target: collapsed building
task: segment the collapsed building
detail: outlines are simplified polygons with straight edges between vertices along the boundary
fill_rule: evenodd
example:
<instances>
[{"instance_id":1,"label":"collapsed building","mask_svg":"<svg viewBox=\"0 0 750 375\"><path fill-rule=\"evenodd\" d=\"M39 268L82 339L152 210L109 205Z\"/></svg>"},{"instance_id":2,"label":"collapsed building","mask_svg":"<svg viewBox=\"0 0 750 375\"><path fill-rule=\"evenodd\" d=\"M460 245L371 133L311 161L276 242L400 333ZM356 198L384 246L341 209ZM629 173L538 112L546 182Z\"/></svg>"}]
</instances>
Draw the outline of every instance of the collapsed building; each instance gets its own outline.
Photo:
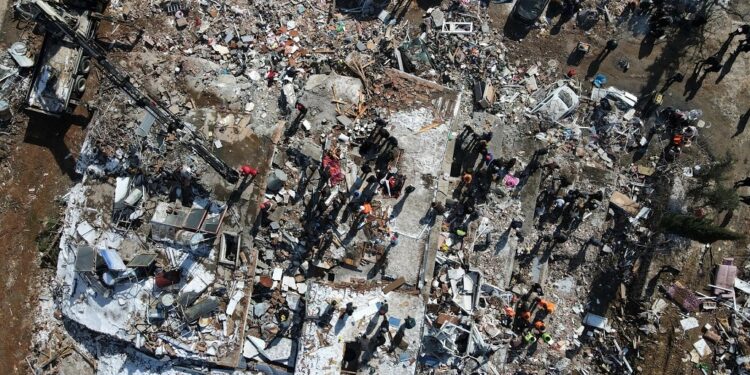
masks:
<instances>
[{"instance_id":1,"label":"collapsed building","mask_svg":"<svg viewBox=\"0 0 750 375\"><path fill-rule=\"evenodd\" d=\"M246 4L183 3L171 1L141 7L113 4L109 11L116 19L163 17L161 26L138 32L99 27L99 36L135 49L128 52L92 50L104 75L100 96L88 100L97 110L76 166L83 178L68 195L57 269L57 304L65 318L176 366L304 373L411 373L444 372L512 373L546 368L557 372L637 372L632 363L642 357L639 334L652 334L665 300L647 309L641 331L622 319L628 301L648 297L648 287L630 283L636 275L651 273L641 250L658 238L649 225L658 179L681 149L655 134L694 139L701 124L698 111L660 112L655 124L648 124L649 114L637 108L638 96L600 81L593 89L562 73L559 61L511 63L501 42L493 45L487 21L464 11L479 9L479 4L432 8L420 16L425 26L417 39L398 21L399 5L299 3L289 9L271 4L252 14ZM713 293L724 299L736 283L737 268L728 260L718 272ZM688 312L711 308L677 283L666 293ZM709 355L705 341L690 351L694 363ZM338 5L340 12L368 19L337 17L334 23L325 20ZM632 163L622 157L633 150L652 156Z\"/></svg>"}]
</instances>

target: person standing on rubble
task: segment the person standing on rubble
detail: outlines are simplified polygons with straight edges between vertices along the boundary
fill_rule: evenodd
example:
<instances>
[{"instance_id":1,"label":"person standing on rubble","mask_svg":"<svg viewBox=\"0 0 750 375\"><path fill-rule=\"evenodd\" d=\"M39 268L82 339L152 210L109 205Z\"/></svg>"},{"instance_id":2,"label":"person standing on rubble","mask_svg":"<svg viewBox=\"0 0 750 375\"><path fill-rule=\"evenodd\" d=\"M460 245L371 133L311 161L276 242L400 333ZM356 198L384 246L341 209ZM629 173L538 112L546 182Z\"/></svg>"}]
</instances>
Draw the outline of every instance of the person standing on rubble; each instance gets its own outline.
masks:
<instances>
[{"instance_id":1,"label":"person standing on rubble","mask_svg":"<svg viewBox=\"0 0 750 375\"><path fill-rule=\"evenodd\" d=\"M333 300L327 307L323 314L319 317L318 322L318 326L322 328L330 328L330 323L334 312L336 311L337 301Z\"/></svg>"},{"instance_id":2,"label":"person standing on rubble","mask_svg":"<svg viewBox=\"0 0 750 375\"><path fill-rule=\"evenodd\" d=\"M488 171L493 178L493 181L497 181L498 178L503 178L500 176L500 172L503 168L503 161L500 159L496 159L493 155L493 159L488 163L487 167Z\"/></svg>"},{"instance_id":3,"label":"person standing on rubble","mask_svg":"<svg viewBox=\"0 0 750 375\"><path fill-rule=\"evenodd\" d=\"M530 345L536 342L537 341L536 336L532 333L534 332L528 331L530 332L526 332L523 337L524 338L524 342L528 345Z\"/></svg>"},{"instance_id":4,"label":"person standing on rubble","mask_svg":"<svg viewBox=\"0 0 750 375\"><path fill-rule=\"evenodd\" d=\"M746 35L750 36L750 24L743 24L736 29L730 33L730 36Z\"/></svg>"},{"instance_id":5,"label":"person standing on rubble","mask_svg":"<svg viewBox=\"0 0 750 375\"><path fill-rule=\"evenodd\" d=\"M486 167L489 169L490 166L494 160L494 154L488 151L483 154L482 163L481 165ZM490 171L489 175L491 176L493 175L492 171Z\"/></svg>"},{"instance_id":6,"label":"person standing on rubble","mask_svg":"<svg viewBox=\"0 0 750 375\"><path fill-rule=\"evenodd\" d=\"M540 283L534 283L531 288L529 293L534 293L538 296L544 296L543 288L542 287Z\"/></svg>"},{"instance_id":7,"label":"person standing on rubble","mask_svg":"<svg viewBox=\"0 0 750 375\"><path fill-rule=\"evenodd\" d=\"M537 319L536 319L533 324L534 328L537 332L537 334L542 334L546 330L546 326L543 320Z\"/></svg>"},{"instance_id":8,"label":"person standing on rubble","mask_svg":"<svg viewBox=\"0 0 750 375\"><path fill-rule=\"evenodd\" d=\"M516 315L516 313L512 306L505 306L503 310L505 314L504 314L502 319L501 324L506 327L510 327L511 326Z\"/></svg>"},{"instance_id":9,"label":"person standing on rubble","mask_svg":"<svg viewBox=\"0 0 750 375\"><path fill-rule=\"evenodd\" d=\"M465 136L470 136L475 137L476 135L475 131L473 129L470 125L466 124L464 124L462 132L459 134L459 138L461 138Z\"/></svg>"},{"instance_id":10,"label":"person standing on rubble","mask_svg":"<svg viewBox=\"0 0 750 375\"><path fill-rule=\"evenodd\" d=\"M540 312L545 316L552 314L555 310L556 308L556 304L548 300L540 298L538 298L537 306L541 309Z\"/></svg>"},{"instance_id":11,"label":"person standing on rubble","mask_svg":"<svg viewBox=\"0 0 750 375\"><path fill-rule=\"evenodd\" d=\"M431 203L431 210L434 215L438 216L442 215L446 212L446 208L441 202L435 201Z\"/></svg>"},{"instance_id":12,"label":"person standing on rubble","mask_svg":"<svg viewBox=\"0 0 750 375\"><path fill-rule=\"evenodd\" d=\"M486 132L482 133L482 135L478 137L478 143L474 146L474 150L484 156L488 153L488 150L489 142L492 138L493 134L490 130L490 132Z\"/></svg>"},{"instance_id":13,"label":"person standing on rubble","mask_svg":"<svg viewBox=\"0 0 750 375\"><path fill-rule=\"evenodd\" d=\"M386 319L386 314L387 314L389 310L389 306L387 302L383 302L379 308L378 311L378 315Z\"/></svg>"},{"instance_id":14,"label":"person standing on rubble","mask_svg":"<svg viewBox=\"0 0 750 375\"><path fill-rule=\"evenodd\" d=\"M383 126L378 125L373 131L373 137L372 142L380 147L384 142L386 140L390 137L390 134L387 129L386 130L383 123Z\"/></svg>"},{"instance_id":15,"label":"person standing on rubble","mask_svg":"<svg viewBox=\"0 0 750 375\"><path fill-rule=\"evenodd\" d=\"M388 151L392 151L396 149L398 146L398 141L396 137L392 136L390 136L386 141L384 150Z\"/></svg>"},{"instance_id":16,"label":"person standing on rubble","mask_svg":"<svg viewBox=\"0 0 750 375\"><path fill-rule=\"evenodd\" d=\"M359 208L359 215L356 221L357 223L361 223L362 222L369 216L372 211L372 207L370 202L364 202Z\"/></svg>"},{"instance_id":17,"label":"person standing on rubble","mask_svg":"<svg viewBox=\"0 0 750 375\"><path fill-rule=\"evenodd\" d=\"M474 172L472 168L468 168L464 173L462 177L462 182L464 186L468 186L472 183L473 179L473 176Z\"/></svg>"},{"instance_id":18,"label":"person standing on rubble","mask_svg":"<svg viewBox=\"0 0 750 375\"><path fill-rule=\"evenodd\" d=\"M531 321L532 315L531 311L527 307L524 303L519 310L520 312L516 316L514 323L514 330L518 331L522 331L528 328Z\"/></svg>"},{"instance_id":19,"label":"person standing on rubble","mask_svg":"<svg viewBox=\"0 0 750 375\"><path fill-rule=\"evenodd\" d=\"M356 308L354 307L352 302L348 302L345 307L345 309L341 312L339 316L339 320L347 318L351 316Z\"/></svg>"}]
</instances>

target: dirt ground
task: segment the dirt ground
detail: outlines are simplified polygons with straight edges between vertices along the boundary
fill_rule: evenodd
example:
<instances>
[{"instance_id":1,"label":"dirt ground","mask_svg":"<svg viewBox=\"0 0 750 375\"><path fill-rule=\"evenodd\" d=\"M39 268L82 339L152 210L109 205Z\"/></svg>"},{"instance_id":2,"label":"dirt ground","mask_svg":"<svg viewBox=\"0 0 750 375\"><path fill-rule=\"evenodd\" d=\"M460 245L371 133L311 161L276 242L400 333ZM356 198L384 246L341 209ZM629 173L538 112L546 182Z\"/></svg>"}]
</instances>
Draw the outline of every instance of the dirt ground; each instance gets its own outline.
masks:
<instances>
[{"instance_id":1,"label":"dirt ground","mask_svg":"<svg viewBox=\"0 0 750 375\"><path fill-rule=\"evenodd\" d=\"M25 116L14 109L18 123L3 131L0 140L11 147L10 155L0 163L0 234L3 244L0 248L0 290L0 319L3 323L3 339L0 345L0 374L29 374L25 359L29 351L34 322L32 318L37 301L36 286L40 275L39 258L36 240L45 220L59 216L61 205L55 201L70 188L75 155L81 144L85 132L81 127L64 125L49 121L36 121L27 127ZM15 22L11 22L6 6L7 2L3 0L0 4L3 16L0 38L0 50L4 50L31 29L19 28Z\"/></svg>"},{"instance_id":2,"label":"dirt ground","mask_svg":"<svg viewBox=\"0 0 750 375\"><path fill-rule=\"evenodd\" d=\"M70 175L58 165L59 149L56 145L34 143L22 140L24 135L20 135L12 154L0 174L0 180L4 181L0 189L0 236L4 244L0 249L0 257L6 260L0 263L0 318L4 323L4 339L0 345L0 373L27 373L24 359L28 353L33 326L33 314L36 303L36 281L39 275L38 255L36 239L45 219L55 217L59 214L61 206L54 201L71 187ZM64 136L64 143L71 149L78 149L83 137L83 130L78 127L71 127Z\"/></svg>"}]
</instances>

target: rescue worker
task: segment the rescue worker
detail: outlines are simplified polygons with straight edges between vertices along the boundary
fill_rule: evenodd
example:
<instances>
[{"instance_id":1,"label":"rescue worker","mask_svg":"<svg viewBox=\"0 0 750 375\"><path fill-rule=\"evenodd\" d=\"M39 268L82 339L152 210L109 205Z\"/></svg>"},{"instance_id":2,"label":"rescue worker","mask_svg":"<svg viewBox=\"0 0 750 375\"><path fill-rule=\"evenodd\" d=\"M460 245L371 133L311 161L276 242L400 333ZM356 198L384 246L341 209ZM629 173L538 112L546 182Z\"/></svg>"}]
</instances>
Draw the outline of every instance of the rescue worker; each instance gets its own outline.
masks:
<instances>
[{"instance_id":1,"label":"rescue worker","mask_svg":"<svg viewBox=\"0 0 750 375\"><path fill-rule=\"evenodd\" d=\"M549 333L545 332L540 336L545 343L550 344L552 341L552 337Z\"/></svg>"},{"instance_id":2,"label":"rescue worker","mask_svg":"<svg viewBox=\"0 0 750 375\"><path fill-rule=\"evenodd\" d=\"M533 325L536 330L540 333L542 333L545 331L546 327L544 321L538 319L534 321Z\"/></svg>"},{"instance_id":3,"label":"rescue worker","mask_svg":"<svg viewBox=\"0 0 750 375\"><path fill-rule=\"evenodd\" d=\"M618 41L615 39L611 39L607 41L605 49L608 52L610 52L614 50L618 47Z\"/></svg>"},{"instance_id":4,"label":"rescue worker","mask_svg":"<svg viewBox=\"0 0 750 375\"><path fill-rule=\"evenodd\" d=\"M258 173L257 169L254 168L248 165L242 165L240 169L240 175L244 177L255 177Z\"/></svg>"},{"instance_id":5,"label":"rescue worker","mask_svg":"<svg viewBox=\"0 0 750 375\"><path fill-rule=\"evenodd\" d=\"M431 203L431 208L432 212L436 215L442 215L446 212L446 208L445 207L442 203L435 201Z\"/></svg>"},{"instance_id":6,"label":"rescue worker","mask_svg":"<svg viewBox=\"0 0 750 375\"><path fill-rule=\"evenodd\" d=\"M337 301L333 300L327 307L323 314L319 317L318 322L318 326L322 328L329 328L330 326L330 322L337 305Z\"/></svg>"},{"instance_id":7,"label":"rescue worker","mask_svg":"<svg viewBox=\"0 0 750 375\"><path fill-rule=\"evenodd\" d=\"M530 331L523 335L524 341L527 345L529 345L534 343L537 341L536 336Z\"/></svg>"},{"instance_id":8,"label":"rescue worker","mask_svg":"<svg viewBox=\"0 0 750 375\"><path fill-rule=\"evenodd\" d=\"M520 319L526 323L529 323L531 320L531 311L524 309L521 314L520 317Z\"/></svg>"},{"instance_id":9,"label":"rescue worker","mask_svg":"<svg viewBox=\"0 0 750 375\"><path fill-rule=\"evenodd\" d=\"M556 307L556 304L548 300L540 298L538 304L539 307L544 310L547 314L551 314L555 311Z\"/></svg>"},{"instance_id":10,"label":"rescue worker","mask_svg":"<svg viewBox=\"0 0 750 375\"><path fill-rule=\"evenodd\" d=\"M473 179L473 170L470 168L463 174L462 179L463 184L467 186L470 185Z\"/></svg>"},{"instance_id":11,"label":"rescue worker","mask_svg":"<svg viewBox=\"0 0 750 375\"><path fill-rule=\"evenodd\" d=\"M364 202L359 208L359 216L357 221L363 221L372 211L372 207L370 203L371 202Z\"/></svg>"},{"instance_id":12,"label":"rescue worker","mask_svg":"<svg viewBox=\"0 0 750 375\"><path fill-rule=\"evenodd\" d=\"M505 314L503 318L502 323L504 326L509 327L512 323L516 315L515 308L514 310L511 306L507 306L505 307L504 308L504 312Z\"/></svg>"}]
</instances>

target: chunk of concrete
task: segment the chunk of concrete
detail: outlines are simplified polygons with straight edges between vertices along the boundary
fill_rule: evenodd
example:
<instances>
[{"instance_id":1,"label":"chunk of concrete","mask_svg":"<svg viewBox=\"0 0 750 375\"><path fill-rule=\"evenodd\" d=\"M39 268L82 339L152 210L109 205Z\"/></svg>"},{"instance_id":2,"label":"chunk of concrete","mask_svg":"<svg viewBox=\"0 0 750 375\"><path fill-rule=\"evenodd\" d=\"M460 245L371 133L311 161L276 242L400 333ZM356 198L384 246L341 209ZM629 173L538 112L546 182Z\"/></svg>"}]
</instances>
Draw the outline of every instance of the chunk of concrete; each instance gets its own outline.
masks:
<instances>
[{"instance_id":1,"label":"chunk of concrete","mask_svg":"<svg viewBox=\"0 0 750 375\"><path fill-rule=\"evenodd\" d=\"M260 317L264 315L268 310L270 308L270 304L266 302L262 302L262 303L255 304L253 307L253 313L255 317Z\"/></svg>"},{"instance_id":2,"label":"chunk of concrete","mask_svg":"<svg viewBox=\"0 0 750 375\"><path fill-rule=\"evenodd\" d=\"M362 97L363 85L361 81L357 78L335 75L336 74L326 75L317 74L309 77L304 87L305 91L321 94L329 95L333 97L337 100L353 104L359 104Z\"/></svg>"}]
</instances>

